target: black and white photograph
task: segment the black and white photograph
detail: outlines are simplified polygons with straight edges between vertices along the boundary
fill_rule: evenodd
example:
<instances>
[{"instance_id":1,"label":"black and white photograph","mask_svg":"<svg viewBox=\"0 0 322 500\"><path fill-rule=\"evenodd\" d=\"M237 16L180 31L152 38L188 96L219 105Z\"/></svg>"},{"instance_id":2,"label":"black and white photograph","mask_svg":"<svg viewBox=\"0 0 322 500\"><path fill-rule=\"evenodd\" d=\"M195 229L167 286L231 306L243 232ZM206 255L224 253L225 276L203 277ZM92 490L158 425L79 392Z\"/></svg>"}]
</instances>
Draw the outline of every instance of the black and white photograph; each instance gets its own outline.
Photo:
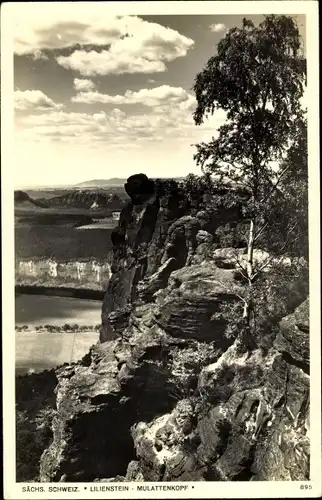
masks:
<instances>
[{"instance_id":1,"label":"black and white photograph","mask_svg":"<svg viewBox=\"0 0 322 500\"><path fill-rule=\"evenodd\" d=\"M3 355L5 499L98 498L178 498L315 497L321 495L320 264L318 86L318 9L315 1L265 2L8 2L2 16L3 138L2 196L3 272Z\"/></svg>"}]
</instances>

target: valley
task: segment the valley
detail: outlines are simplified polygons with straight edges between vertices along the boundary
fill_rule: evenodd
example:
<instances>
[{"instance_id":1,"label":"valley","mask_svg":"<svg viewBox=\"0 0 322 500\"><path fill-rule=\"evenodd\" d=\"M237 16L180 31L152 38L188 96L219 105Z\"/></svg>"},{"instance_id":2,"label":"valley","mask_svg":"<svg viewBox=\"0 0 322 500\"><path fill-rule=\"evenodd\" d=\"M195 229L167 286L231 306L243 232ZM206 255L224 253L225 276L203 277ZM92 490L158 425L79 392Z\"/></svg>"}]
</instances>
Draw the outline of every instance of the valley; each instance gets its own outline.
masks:
<instances>
[{"instance_id":1,"label":"valley","mask_svg":"<svg viewBox=\"0 0 322 500\"><path fill-rule=\"evenodd\" d=\"M103 294L107 287L111 274L111 249L110 234L118 219L126 194L122 186L115 186L108 190L98 189L37 189L15 192L15 274L16 296L15 300L16 350L16 375L49 370L64 363L77 361L87 353L90 346L96 343L99 335L98 331L101 319L101 300L90 300L96 294Z\"/></svg>"}]
</instances>

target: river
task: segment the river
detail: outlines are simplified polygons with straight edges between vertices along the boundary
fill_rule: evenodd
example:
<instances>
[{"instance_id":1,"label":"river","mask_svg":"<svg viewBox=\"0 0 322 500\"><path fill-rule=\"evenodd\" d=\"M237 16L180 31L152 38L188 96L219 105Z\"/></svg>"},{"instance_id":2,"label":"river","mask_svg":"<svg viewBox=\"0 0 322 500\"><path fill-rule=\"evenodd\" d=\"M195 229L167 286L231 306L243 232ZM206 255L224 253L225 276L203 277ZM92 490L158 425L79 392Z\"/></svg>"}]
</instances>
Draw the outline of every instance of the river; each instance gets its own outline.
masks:
<instances>
[{"instance_id":1,"label":"river","mask_svg":"<svg viewBox=\"0 0 322 500\"><path fill-rule=\"evenodd\" d=\"M101 301L64 297L20 294L15 298L15 324L19 326L25 325L32 326L49 324L50 325L60 325L76 323L80 325L94 325L100 323L101 308L102 304Z\"/></svg>"},{"instance_id":2,"label":"river","mask_svg":"<svg viewBox=\"0 0 322 500\"><path fill-rule=\"evenodd\" d=\"M89 347L97 342L99 337L98 331L57 333L53 332L40 332L35 329L37 325L51 325L62 326L67 323L72 324L95 326L100 323L101 307L101 301L50 296L26 295L21 294L16 297L15 306L15 322L17 326L28 325L29 331L16 332L16 374L23 374L29 372L37 372L55 367L66 362L78 361L88 352Z\"/></svg>"}]
</instances>

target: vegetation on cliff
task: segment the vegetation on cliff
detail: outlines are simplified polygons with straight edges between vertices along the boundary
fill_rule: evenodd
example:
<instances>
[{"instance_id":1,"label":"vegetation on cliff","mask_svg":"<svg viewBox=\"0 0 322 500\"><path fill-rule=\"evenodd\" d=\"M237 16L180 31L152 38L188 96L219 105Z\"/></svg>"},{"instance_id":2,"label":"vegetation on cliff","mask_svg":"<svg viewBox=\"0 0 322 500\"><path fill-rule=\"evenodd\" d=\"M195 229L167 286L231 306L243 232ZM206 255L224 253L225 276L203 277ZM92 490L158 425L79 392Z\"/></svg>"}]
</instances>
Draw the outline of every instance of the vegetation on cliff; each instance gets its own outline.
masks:
<instances>
[{"instance_id":1,"label":"vegetation on cliff","mask_svg":"<svg viewBox=\"0 0 322 500\"><path fill-rule=\"evenodd\" d=\"M26 376L20 376L16 377L16 482L22 482L35 481L39 480L39 464L41 455L43 451L50 443L52 439L52 434L51 427L56 405L56 401L54 390L57 384L57 378L53 369L49 371L45 371L40 374L33 374Z\"/></svg>"},{"instance_id":2,"label":"vegetation on cliff","mask_svg":"<svg viewBox=\"0 0 322 500\"><path fill-rule=\"evenodd\" d=\"M240 271L248 285L243 301L244 305L243 316L246 326L255 329L254 319L257 300L254 295L254 286L271 257L256 267L253 254L255 246L272 234L272 227L277 214L276 205L281 209L279 184L292 168L294 173L294 151L304 146L304 137L306 133L305 120L300 100L303 95L306 75L306 61L301 52L301 42L297 25L290 17L270 15L257 28L251 21L244 19L242 28L232 28L219 43L217 55L211 58L202 72L197 75L194 87L198 104L193 118L198 126L209 113L213 114L218 108L227 111L227 122L219 128L217 137L207 144L203 143L197 145L196 162L206 171L214 173L218 180L239 186L250 193L244 209L248 227L247 242L247 260L244 266L240 263ZM294 240L294 233L300 222L296 220L287 220L284 212L283 231L273 232L276 253L284 253L290 241Z\"/></svg>"}]
</instances>

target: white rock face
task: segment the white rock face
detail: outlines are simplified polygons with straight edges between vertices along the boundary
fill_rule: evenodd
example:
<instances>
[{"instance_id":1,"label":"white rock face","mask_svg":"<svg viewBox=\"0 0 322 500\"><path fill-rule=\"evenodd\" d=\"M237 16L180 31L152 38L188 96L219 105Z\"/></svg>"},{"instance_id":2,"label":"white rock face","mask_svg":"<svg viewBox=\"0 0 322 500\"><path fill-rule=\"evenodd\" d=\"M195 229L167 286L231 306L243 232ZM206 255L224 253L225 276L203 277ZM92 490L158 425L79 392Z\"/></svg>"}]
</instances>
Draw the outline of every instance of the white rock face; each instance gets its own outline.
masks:
<instances>
[{"instance_id":1,"label":"white rock face","mask_svg":"<svg viewBox=\"0 0 322 500\"><path fill-rule=\"evenodd\" d=\"M101 267L95 260L92 264L92 268L94 272L96 275L96 281L98 282L100 281L101 273Z\"/></svg>"},{"instance_id":2,"label":"white rock face","mask_svg":"<svg viewBox=\"0 0 322 500\"><path fill-rule=\"evenodd\" d=\"M87 284L89 288L93 285L94 287L101 286L105 287L111 276L111 268L109 263L105 262L100 262L91 260L87 262L71 261L60 263L51 258L34 261L21 260L16 263L16 284L25 279L37 280L39 285L43 280L44 284L48 284L48 280L53 279L62 284L70 284L75 287L77 282L82 285Z\"/></svg>"},{"instance_id":3,"label":"white rock face","mask_svg":"<svg viewBox=\"0 0 322 500\"><path fill-rule=\"evenodd\" d=\"M78 281L79 279L80 281L84 273L86 266L86 264L84 263L76 262L76 267Z\"/></svg>"},{"instance_id":4,"label":"white rock face","mask_svg":"<svg viewBox=\"0 0 322 500\"><path fill-rule=\"evenodd\" d=\"M58 274L57 272L58 264L56 261L50 261L49 264L49 272L50 276L56 278Z\"/></svg>"},{"instance_id":5,"label":"white rock face","mask_svg":"<svg viewBox=\"0 0 322 500\"><path fill-rule=\"evenodd\" d=\"M28 276L35 276L36 274L36 270L35 265L33 261L20 261L19 264L19 272Z\"/></svg>"}]
</instances>

